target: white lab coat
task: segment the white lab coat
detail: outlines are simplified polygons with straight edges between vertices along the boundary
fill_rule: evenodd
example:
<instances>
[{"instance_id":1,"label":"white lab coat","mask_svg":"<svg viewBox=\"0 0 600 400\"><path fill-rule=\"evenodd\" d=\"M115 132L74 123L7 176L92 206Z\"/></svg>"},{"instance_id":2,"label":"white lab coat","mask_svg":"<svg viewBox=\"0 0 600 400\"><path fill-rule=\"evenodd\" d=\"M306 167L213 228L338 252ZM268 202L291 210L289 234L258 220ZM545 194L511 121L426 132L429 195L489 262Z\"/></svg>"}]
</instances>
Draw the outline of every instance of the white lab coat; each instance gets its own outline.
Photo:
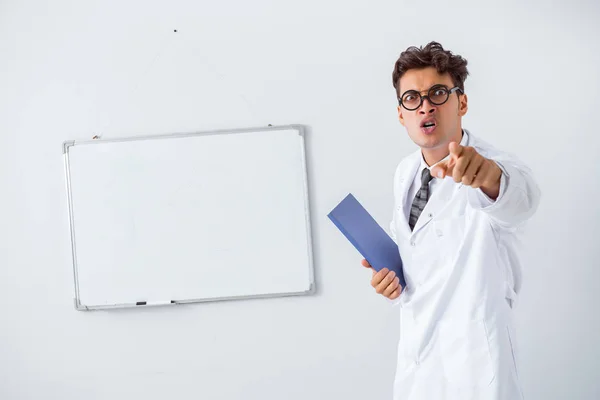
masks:
<instances>
[{"instance_id":1,"label":"white lab coat","mask_svg":"<svg viewBox=\"0 0 600 400\"><path fill-rule=\"evenodd\" d=\"M394 180L395 208L391 225L391 232L399 247L407 285L400 297L393 302L400 307L400 335L396 376L394 387L394 400L518 400L523 398L518 374L517 349L512 312L521 286L521 262L519 256L520 233L524 223L535 211L539 203L540 191L528 168L513 156L497 150L465 130L468 140L466 145L474 147L484 157L495 160L503 172L498 200L485 205L476 189L456 183L449 177L438 183L411 233L403 208L406 202L412 202L408 194L422 157L420 149L402 160L397 169Z\"/></svg>"}]
</instances>

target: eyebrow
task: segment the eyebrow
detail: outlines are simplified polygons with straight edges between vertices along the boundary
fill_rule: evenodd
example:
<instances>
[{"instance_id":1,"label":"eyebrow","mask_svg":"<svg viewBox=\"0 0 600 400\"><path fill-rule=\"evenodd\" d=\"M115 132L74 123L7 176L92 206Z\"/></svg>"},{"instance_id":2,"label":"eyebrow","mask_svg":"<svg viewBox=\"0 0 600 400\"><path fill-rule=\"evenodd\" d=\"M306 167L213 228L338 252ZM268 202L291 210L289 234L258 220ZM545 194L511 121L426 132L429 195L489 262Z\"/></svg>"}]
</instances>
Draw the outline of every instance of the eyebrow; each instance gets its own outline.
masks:
<instances>
[{"instance_id":1,"label":"eyebrow","mask_svg":"<svg viewBox=\"0 0 600 400\"><path fill-rule=\"evenodd\" d=\"M416 89L409 89L401 93L401 95L406 93L410 91L414 91L420 93L424 92L428 92L432 88L438 86L442 86L449 90L450 86L447 85L442 83L437 83L435 84L434 84L427 89L425 89L420 91Z\"/></svg>"}]
</instances>

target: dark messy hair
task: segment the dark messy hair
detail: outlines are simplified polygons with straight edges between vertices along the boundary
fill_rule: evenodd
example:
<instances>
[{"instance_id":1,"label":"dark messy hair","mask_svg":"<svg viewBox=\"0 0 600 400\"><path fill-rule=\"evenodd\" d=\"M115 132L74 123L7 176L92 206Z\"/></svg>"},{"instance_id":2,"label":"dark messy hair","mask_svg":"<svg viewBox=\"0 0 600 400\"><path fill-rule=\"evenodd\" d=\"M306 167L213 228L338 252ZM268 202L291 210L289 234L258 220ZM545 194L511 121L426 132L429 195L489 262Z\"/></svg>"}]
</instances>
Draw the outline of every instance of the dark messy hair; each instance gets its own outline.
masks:
<instances>
[{"instance_id":1,"label":"dark messy hair","mask_svg":"<svg viewBox=\"0 0 600 400\"><path fill-rule=\"evenodd\" d=\"M396 90L397 96L400 96L399 90L400 79L405 72L411 69L419 69L429 67L435 67L440 74L449 73L455 86L459 87L464 94L464 82L468 75L467 64L467 60L459 55L455 55L450 51L444 49L440 43L433 41L422 47L411 46L401 53L395 64L393 74L393 85Z\"/></svg>"}]
</instances>

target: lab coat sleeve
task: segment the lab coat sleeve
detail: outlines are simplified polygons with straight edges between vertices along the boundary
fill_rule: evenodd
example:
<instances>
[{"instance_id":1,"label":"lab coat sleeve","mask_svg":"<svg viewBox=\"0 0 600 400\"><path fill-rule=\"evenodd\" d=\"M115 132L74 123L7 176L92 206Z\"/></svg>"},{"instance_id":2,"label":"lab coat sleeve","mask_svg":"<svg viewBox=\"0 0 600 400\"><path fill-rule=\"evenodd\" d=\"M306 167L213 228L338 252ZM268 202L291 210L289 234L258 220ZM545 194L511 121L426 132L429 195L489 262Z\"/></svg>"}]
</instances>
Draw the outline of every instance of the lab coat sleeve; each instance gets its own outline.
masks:
<instances>
[{"instance_id":1,"label":"lab coat sleeve","mask_svg":"<svg viewBox=\"0 0 600 400\"><path fill-rule=\"evenodd\" d=\"M493 159L502 171L500 186L500 193L498 197L495 201L491 199L479 189L471 189L468 195L468 199L470 206L486 213L492 222L497 228L510 230L517 228L531 217L537 209L540 199L540 190L532 174L531 170L516 160L509 158L498 158Z\"/></svg>"},{"instance_id":2,"label":"lab coat sleeve","mask_svg":"<svg viewBox=\"0 0 600 400\"><path fill-rule=\"evenodd\" d=\"M396 209L398 202L398 192L397 188L398 186L399 166L395 171L392 188L393 192L393 199L392 216L390 224L390 236L397 245L396 217Z\"/></svg>"},{"instance_id":3,"label":"lab coat sleeve","mask_svg":"<svg viewBox=\"0 0 600 400\"><path fill-rule=\"evenodd\" d=\"M390 236L396 244L397 242L396 227L395 214L394 212L394 216L393 214L392 219L390 225Z\"/></svg>"},{"instance_id":4,"label":"lab coat sleeve","mask_svg":"<svg viewBox=\"0 0 600 400\"><path fill-rule=\"evenodd\" d=\"M390 224L390 235L394 241L395 242L397 243L396 228L396 224L395 217L396 213L394 210L392 220ZM397 298L392 300L386 297L385 298L387 302L393 306L394 306L398 305L401 299L402 295L402 294Z\"/></svg>"},{"instance_id":5,"label":"lab coat sleeve","mask_svg":"<svg viewBox=\"0 0 600 400\"><path fill-rule=\"evenodd\" d=\"M392 239L397 243L396 228L396 222L395 218L396 214L396 212L394 209L392 220L390 226L390 231ZM386 301L393 306L397 306L400 302L402 297L402 292L401 294L398 298L394 299L393 300L386 297Z\"/></svg>"},{"instance_id":6,"label":"lab coat sleeve","mask_svg":"<svg viewBox=\"0 0 600 400\"><path fill-rule=\"evenodd\" d=\"M390 225L390 235L396 244L398 244L397 238L396 225L396 210L395 206L392 212L392 217ZM398 298L392 300L386 297L385 298L386 301L393 306L395 306L399 304L402 296L401 294ZM396 191L395 189L396 185L394 185L394 204L398 204L396 195Z\"/></svg>"}]
</instances>

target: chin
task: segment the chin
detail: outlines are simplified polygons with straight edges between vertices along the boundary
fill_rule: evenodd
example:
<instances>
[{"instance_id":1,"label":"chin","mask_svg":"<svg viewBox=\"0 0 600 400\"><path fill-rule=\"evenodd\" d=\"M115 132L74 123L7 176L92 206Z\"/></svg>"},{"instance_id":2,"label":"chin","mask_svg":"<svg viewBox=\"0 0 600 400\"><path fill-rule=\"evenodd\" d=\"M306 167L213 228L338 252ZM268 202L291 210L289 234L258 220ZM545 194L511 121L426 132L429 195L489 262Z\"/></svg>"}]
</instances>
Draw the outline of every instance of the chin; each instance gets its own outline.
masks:
<instances>
[{"instance_id":1,"label":"chin","mask_svg":"<svg viewBox=\"0 0 600 400\"><path fill-rule=\"evenodd\" d=\"M443 144L443 138L438 135L428 135L418 132L417 135L410 137L419 147L424 148L436 148Z\"/></svg>"}]
</instances>

